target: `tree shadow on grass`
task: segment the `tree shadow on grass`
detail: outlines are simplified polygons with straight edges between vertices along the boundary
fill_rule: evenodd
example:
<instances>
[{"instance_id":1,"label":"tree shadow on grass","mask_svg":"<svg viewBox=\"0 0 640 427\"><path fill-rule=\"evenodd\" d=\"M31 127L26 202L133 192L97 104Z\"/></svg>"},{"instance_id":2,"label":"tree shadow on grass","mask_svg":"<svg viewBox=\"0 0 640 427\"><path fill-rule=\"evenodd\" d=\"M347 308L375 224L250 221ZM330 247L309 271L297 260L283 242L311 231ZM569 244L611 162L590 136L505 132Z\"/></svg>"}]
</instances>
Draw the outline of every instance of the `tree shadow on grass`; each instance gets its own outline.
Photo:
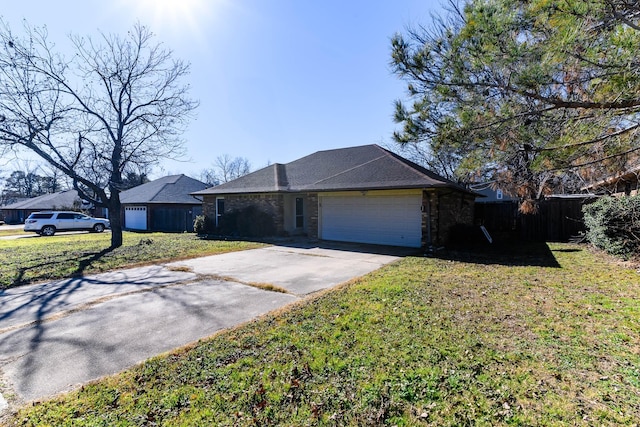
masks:
<instances>
[{"instance_id":1,"label":"tree shadow on grass","mask_svg":"<svg viewBox=\"0 0 640 427\"><path fill-rule=\"evenodd\" d=\"M85 272L91 265L110 253L115 249L111 247L109 247L91 255L88 255L84 258L78 258L78 266L76 270L72 273L72 277L78 277L84 275Z\"/></svg>"},{"instance_id":2,"label":"tree shadow on grass","mask_svg":"<svg viewBox=\"0 0 640 427\"><path fill-rule=\"evenodd\" d=\"M534 266L556 268L561 267L548 245L543 242L511 242L507 243L479 244L461 246L448 248L437 251L429 255L436 258L478 264L513 266Z\"/></svg>"},{"instance_id":3,"label":"tree shadow on grass","mask_svg":"<svg viewBox=\"0 0 640 427\"><path fill-rule=\"evenodd\" d=\"M1 289L6 289L19 286L25 285L35 281L41 279L40 277L25 279L25 275L32 270L39 270L54 266L60 263L54 260L55 261L50 261L33 265L25 266L18 268L15 275L11 281L10 285L3 285Z\"/></svg>"}]
</instances>

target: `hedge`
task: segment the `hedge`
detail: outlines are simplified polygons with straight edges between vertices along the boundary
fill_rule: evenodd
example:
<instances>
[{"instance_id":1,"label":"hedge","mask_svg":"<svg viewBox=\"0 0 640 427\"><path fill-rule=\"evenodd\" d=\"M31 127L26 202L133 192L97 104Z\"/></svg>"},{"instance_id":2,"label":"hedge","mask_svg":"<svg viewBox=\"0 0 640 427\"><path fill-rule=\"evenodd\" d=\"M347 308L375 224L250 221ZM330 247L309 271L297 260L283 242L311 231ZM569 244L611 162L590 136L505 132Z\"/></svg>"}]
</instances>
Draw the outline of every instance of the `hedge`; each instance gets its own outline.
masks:
<instances>
[{"instance_id":1,"label":"hedge","mask_svg":"<svg viewBox=\"0 0 640 427\"><path fill-rule=\"evenodd\" d=\"M611 197L607 196L601 198L595 202L583 207L584 219L587 230L587 238L595 246L613 255L628 259L635 255L640 254L640 196Z\"/></svg>"}]
</instances>

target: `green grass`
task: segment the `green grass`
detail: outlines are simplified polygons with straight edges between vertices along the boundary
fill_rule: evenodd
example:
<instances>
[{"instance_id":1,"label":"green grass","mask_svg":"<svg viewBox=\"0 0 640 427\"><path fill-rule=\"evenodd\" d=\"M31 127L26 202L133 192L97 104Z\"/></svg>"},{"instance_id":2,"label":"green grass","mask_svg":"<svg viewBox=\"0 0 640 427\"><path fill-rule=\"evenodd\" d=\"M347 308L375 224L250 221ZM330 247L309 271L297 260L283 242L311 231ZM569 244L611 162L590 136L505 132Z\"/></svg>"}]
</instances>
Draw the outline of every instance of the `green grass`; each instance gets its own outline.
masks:
<instances>
[{"instance_id":1,"label":"green grass","mask_svg":"<svg viewBox=\"0 0 640 427\"><path fill-rule=\"evenodd\" d=\"M88 426L127 426L150 425L175 426L226 425L249 426L353 426L376 425L416 426L599 425L637 425L640 413L640 278L637 272L612 264L581 246L553 244L546 248L485 255L450 254L449 259L408 257L342 287L182 349L149 360L121 374L87 385L77 392L23 408L12 421L17 425Z\"/></svg>"},{"instance_id":2,"label":"green grass","mask_svg":"<svg viewBox=\"0 0 640 427\"><path fill-rule=\"evenodd\" d=\"M125 232L123 246L112 251L107 251L110 244L110 233L65 235L61 233L51 237L38 237L9 240L0 240L0 251L2 258L0 265L0 289L31 283L111 270L119 268L221 253L258 247L263 245L247 242L203 240L192 234L180 234L158 233L141 234Z\"/></svg>"}]
</instances>

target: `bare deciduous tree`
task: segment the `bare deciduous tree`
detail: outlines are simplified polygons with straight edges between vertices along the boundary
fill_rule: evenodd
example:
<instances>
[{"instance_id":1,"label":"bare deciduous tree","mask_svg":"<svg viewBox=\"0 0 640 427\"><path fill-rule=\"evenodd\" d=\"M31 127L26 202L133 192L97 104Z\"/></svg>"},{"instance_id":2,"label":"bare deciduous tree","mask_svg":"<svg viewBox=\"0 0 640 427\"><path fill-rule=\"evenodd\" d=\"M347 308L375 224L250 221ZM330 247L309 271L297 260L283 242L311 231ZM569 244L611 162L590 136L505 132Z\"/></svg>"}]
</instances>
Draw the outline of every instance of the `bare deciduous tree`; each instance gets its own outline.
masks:
<instances>
[{"instance_id":1,"label":"bare deciduous tree","mask_svg":"<svg viewBox=\"0 0 640 427\"><path fill-rule=\"evenodd\" d=\"M251 172L251 165L247 158L241 157L232 158L229 154L224 154L218 156L215 160L212 167L201 172L201 177L203 181L211 185L217 185L231 181L247 174Z\"/></svg>"},{"instance_id":2,"label":"bare deciduous tree","mask_svg":"<svg viewBox=\"0 0 640 427\"><path fill-rule=\"evenodd\" d=\"M189 64L172 58L172 52L155 41L152 32L144 26L136 25L124 36L101 34L99 38L70 36L73 55L68 57L58 52L48 38L46 29L24 25L24 34L18 36L4 23L0 22L0 150L29 150L68 176L83 198L108 209L112 227L111 248L122 245L122 228L120 194L125 171L133 169L144 170L166 158L180 158L184 152L181 134L198 103L188 96L189 86L180 82L189 72Z\"/></svg>"}]
</instances>

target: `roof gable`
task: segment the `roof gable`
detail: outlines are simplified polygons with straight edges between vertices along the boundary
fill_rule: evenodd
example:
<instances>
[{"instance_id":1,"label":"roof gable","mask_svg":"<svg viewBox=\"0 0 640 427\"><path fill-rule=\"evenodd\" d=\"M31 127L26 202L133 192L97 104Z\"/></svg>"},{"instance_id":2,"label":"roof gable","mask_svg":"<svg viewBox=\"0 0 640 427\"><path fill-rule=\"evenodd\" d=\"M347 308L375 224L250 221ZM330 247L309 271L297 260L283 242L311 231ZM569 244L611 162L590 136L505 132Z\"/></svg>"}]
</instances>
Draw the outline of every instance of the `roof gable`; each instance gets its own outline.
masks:
<instances>
[{"instance_id":1,"label":"roof gable","mask_svg":"<svg viewBox=\"0 0 640 427\"><path fill-rule=\"evenodd\" d=\"M200 202L189 194L205 189L208 186L204 183L184 175L171 175L134 187L120 193L120 199L122 204L143 204L154 203L161 204L199 204Z\"/></svg>"},{"instance_id":2,"label":"roof gable","mask_svg":"<svg viewBox=\"0 0 640 427\"><path fill-rule=\"evenodd\" d=\"M348 148L320 151L286 164L275 164L221 185L197 192L198 195L279 192L318 191L389 189L448 187L467 192L468 190L408 160L377 145L365 145Z\"/></svg>"},{"instance_id":3,"label":"roof gable","mask_svg":"<svg viewBox=\"0 0 640 427\"><path fill-rule=\"evenodd\" d=\"M638 187L640 179L639 180L640 172L640 166L637 166L620 172L600 181L590 184L581 188L582 191L596 192L600 192L604 193L609 192L624 192L627 184L633 187Z\"/></svg>"},{"instance_id":4,"label":"roof gable","mask_svg":"<svg viewBox=\"0 0 640 427\"><path fill-rule=\"evenodd\" d=\"M64 208L69 208L73 207L75 203L80 203L81 201L76 190L68 190L62 192L45 194L40 196L24 200L11 204L2 207L3 210L52 210Z\"/></svg>"},{"instance_id":5,"label":"roof gable","mask_svg":"<svg viewBox=\"0 0 640 427\"><path fill-rule=\"evenodd\" d=\"M259 170L243 176L236 179L202 191L199 191L195 194L208 194L209 190L213 189L228 193L233 192L253 193L286 191L289 189L289 185L286 172L285 165L276 163Z\"/></svg>"}]
</instances>

